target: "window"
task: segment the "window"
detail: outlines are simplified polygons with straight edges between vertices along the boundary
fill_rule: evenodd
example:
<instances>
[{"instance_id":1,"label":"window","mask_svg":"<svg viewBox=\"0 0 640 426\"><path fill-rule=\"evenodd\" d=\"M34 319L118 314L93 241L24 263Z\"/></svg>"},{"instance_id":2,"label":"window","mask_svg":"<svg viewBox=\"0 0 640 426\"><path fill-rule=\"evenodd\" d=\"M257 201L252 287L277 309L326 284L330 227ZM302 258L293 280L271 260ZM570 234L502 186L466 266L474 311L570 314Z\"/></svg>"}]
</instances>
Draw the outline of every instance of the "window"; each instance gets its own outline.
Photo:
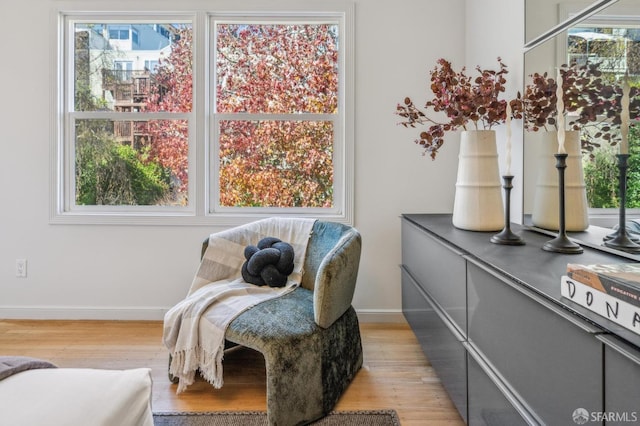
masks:
<instances>
[{"instance_id":1,"label":"window","mask_svg":"<svg viewBox=\"0 0 640 426\"><path fill-rule=\"evenodd\" d=\"M130 81L132 78L133 65L133 61L125 60L114 60L113 64L113 71L114 75L113 77L119 81ZM108 74L110 70L106 70L102 69L101 72L103 80L108 80L109 78ZM81 67L84 65L79 58L75 62L76 67ZM78 95L78 91L83 90L77 86L80 85L76 79L76 98ZM79 77L80 72L76 72L76 77ZM96 72L95 70L91 70L90 73ZM100 97L96 96L96 101ZM104 92L101 96L105 96ZM77 44L75 48L78 48Z\"/></svg>"},{"instance_id":2,"label":"window","mask_svg":"<svg viewBox=\"0 0 640 426\"><path fill-rule=\"evenodd\" d=\"M160 11L138 12L120 11L81 11L61 12L57 23L61 41L59 52L56 108L60 117L55 146L55 187L52 196L52 223L238 224L263 216L278 214L319 217L346 222L352 221L353 185L352 5L345 4L329 10L322 2L299 11L273 10L263 4L241 13L222 10L191 10L183 15ZM230 3L226 7L238 10L237 4Z\"/></svg>"},{"instance_id":3,"label":"window","mask_svg":"<svg viewBox=\"0 0 640 426\"><path fill-rule=\"evenodd\" d=\"M638 98L633 99L640 86L640 25L629 19L617 20L614 16L569 29L567 36L567 63L574 63L578 65L597 65L603 80L622 86L625 76L632 88L631 113L631 124L628 138L630 155L627 184L627 198L626 206L628 215L638 216L640 212L640 176L637 172L640 166L640 125L636 124L638 120ZM600 124L584 129L581 134L583 146L587 143L597 147L583 156L583 166L592 223L607 226L617 225L619 212L618 169L616 156L619 152L620 132L619 125L604 118ZM611 140L606 139L610 133Z\"/></svg>"},{"instance_id":4,"label":"window","mask_svg":"<svg viewBox=\"0 0 640 426\"><path fill-rule=\"evenodd\" d=\"M110 25L106 28L108 28L108 38L111 40L128 40L130 37L130 25Z\"/></svg>"},{"instance_id":5,"label":"window","mask_svg":"<svg viewBox=\"0 0 640 426\"><path fill-rule=\"evenodd\" d=\"M134 25L142 29L151 24L129 23L109 26L109 38L105 40L100 29L104 27L104 23L69 18L66 26L73 46L67 59L71 69L66 112L68 126L65 131L69 171L64 187L67 191L65 203L69 211L103 212L108 205L132 212L138 207L147 206L178 208L189 205L188 192L189 179L188 172L189 124L192 119L191 62L181 63L173 59L182 50L187 58L191 56L192 23L165 22L181 37L178 42L168 43L169 51L158 49L146 53L159 60L165 54L165 65L159 67L153 78L140 59L140 54L123 44L113 43L112 39L123 40L124 29ZM174 85L177 75L182 85Z\"/></svg>"},{"instance_id":6,"label":"window","mask_svg":"<svg viewBox=\"0 0 640 426\"><path fill-rule=\"evenodd\" d=\"M333 190L334 174L333 152L338 115L338 25L331 23L279 23L268 21L247 23L241 20L227 22L214 20L215 53L214 130L218 141L216 175L218 207L334 208Z\"/></svg>"},{"instance_id":7,"label":"window","mask_svg":"<svg viewBox=\"0 0 640 426\"><path fill-rule=\"evenodd\" d=\"M153 73L159 65L159 61L154 59L155 60L145 60L144 63L145 70L147 70Z\"/></svg>"}]
</instances>

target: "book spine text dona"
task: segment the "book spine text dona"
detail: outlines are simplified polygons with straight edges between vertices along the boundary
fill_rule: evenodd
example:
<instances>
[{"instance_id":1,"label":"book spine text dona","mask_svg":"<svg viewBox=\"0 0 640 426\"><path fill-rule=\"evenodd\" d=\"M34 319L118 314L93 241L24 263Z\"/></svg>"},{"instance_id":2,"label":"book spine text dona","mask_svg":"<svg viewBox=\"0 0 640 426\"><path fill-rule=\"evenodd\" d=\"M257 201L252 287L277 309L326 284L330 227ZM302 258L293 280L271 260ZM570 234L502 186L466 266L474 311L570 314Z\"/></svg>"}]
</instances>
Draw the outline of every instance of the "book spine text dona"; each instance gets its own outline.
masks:
<instances>
[{"instance_id":1,"label":"book spine text dona","mask_svg":"<svg viewBox=\"0 0 640 426\"><path fill-rule=\"evenodd\" d=\"M606 318L631 331L640 334L640 307L631 304L625 301L593 288L567 276L563 276L561 280L561 295L599 315Z\"/></svg>"}]
</instances>

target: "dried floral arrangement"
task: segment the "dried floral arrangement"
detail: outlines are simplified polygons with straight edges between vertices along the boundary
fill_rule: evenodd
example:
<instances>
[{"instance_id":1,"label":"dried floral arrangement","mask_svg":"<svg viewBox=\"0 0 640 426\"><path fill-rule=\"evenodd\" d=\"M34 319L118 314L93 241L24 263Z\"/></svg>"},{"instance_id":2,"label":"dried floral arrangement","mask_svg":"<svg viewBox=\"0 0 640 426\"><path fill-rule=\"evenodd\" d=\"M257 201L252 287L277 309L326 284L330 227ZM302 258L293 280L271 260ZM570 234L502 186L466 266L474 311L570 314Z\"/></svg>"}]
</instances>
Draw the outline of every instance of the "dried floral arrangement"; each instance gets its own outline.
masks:
<instances>
[{"instance_id":1,"label":"dried floral arrangement","mask_svg":"<svg viewBox=\"0 0 640 426\"><path fill-rule=\"evenodd\" d=\"M590 153L603 141L615 146L620 139L622 85L605 79L598 63L584 65L562 65L559 70L562 80L562 88L565 111L569 115L568 130L590 130L581 134L582 151ZM526 85L523 97L518 96L522 106L525 131L551 130L557 130L557 98L556 94L557 82L545 72L531 74L531 83ZM630 114L632 118L640 117L640 101L638 88L631 87Z\"/></svg>"},{"instance_id":2,"label":"dried floral arrangement","mask_svg":"<svg viewBox=\"0 0 640 426\"><path fill-rule=\"evenodd\" d=\"M505 90L507 67L498 57L498 69L482 69L477 65L476 70L478 75L474 77L466 74L465 66L458 71L453 69L450 61L440 58L434 69L430 71L431 81L430 88L433 95L432 99L427 101L424 108L432 110L437 113L443 112L447 119L442 123L430 117L418 107L414 103L410 97L405 98L403 104L397 104L396 114L405 119L398 124L407 127L415 128L419 125L429 125L428 129L421 132L415 142L424 148L423 154L435 159L439 150L443 145L445 132L454 131L461 128L467 130L471 123L474 129L491 129L493 125L504 123L506 118L507 101L498 99L499 95ZM511 101L513 118L522 118L522 110L521 101L517 99Z\"/></svg>"}]
</instances>

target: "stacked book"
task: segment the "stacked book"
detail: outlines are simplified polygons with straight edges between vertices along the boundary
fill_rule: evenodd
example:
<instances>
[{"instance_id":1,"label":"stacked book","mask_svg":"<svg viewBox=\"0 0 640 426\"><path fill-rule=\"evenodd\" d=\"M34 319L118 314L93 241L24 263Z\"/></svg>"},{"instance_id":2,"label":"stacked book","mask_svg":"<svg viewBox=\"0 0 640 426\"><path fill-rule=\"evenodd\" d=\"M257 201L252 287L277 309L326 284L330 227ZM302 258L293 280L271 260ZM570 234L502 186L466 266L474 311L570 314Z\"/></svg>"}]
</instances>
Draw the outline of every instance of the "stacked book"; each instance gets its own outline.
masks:
<instances>
[{"instance_id":1,"label":"stacked book","mask_svg":"<svg viewBox=\"0 0 640 426\"><path fill-rule=\"evenodd\" d=\"M640 335L640 263L622 263L618 264L599 264L591 265L567 264L567 274L561 279L561 295L576 303Z\"/></svg>"}]
</instances>

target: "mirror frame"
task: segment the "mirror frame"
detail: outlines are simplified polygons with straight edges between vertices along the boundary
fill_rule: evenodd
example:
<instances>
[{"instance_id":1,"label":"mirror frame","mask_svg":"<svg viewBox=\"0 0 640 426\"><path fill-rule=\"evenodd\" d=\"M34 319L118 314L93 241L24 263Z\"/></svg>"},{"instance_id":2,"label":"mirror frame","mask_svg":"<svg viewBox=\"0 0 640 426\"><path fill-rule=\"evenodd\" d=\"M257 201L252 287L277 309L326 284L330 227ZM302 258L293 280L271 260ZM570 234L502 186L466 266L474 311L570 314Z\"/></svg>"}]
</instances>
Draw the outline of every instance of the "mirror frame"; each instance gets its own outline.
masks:
<instances>
[{"instance_id":1,"label":"mirror frame","mask_svg":"<svg viewBox=\"0 0 640 426\"><path fill-rule=\"evenodd\" d=\"M559 34L575 24L584 20L599 12L620 0L598 0L575 15L568 18L552 28L524 44L524 53L534 48Z\"/></svg>"}]
</instances>

